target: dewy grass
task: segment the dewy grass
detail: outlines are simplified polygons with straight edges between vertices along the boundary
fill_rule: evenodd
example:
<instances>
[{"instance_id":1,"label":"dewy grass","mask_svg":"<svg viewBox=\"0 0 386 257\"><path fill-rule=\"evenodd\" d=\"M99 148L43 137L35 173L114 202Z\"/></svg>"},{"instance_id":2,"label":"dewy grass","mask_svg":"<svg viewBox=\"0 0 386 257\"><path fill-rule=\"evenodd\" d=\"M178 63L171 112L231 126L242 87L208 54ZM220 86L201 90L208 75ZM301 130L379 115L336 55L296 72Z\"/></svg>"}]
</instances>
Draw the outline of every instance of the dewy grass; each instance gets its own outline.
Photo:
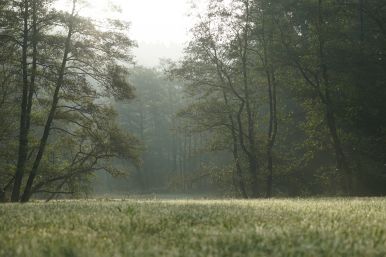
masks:
<instances>
[{"instance_id":1,"label":"dewy grass","mask_svg":"<svg viewBox=\"0 0 386 257\"><path fill-rule=\"evenodd\" d=\"M48 256L82 257L117 256L187 256L287 256L299 257L304 256L334 256L361 257L386 256L386 199L365 199L321 199L299 200L254 200L246 201L230 200L226 201L196 200L181 200L169 201L151 200L93 201L63 201L47 203L15 204L0 205L0 257L23 256L33 257Z\"/></svg>"}]
</instances>

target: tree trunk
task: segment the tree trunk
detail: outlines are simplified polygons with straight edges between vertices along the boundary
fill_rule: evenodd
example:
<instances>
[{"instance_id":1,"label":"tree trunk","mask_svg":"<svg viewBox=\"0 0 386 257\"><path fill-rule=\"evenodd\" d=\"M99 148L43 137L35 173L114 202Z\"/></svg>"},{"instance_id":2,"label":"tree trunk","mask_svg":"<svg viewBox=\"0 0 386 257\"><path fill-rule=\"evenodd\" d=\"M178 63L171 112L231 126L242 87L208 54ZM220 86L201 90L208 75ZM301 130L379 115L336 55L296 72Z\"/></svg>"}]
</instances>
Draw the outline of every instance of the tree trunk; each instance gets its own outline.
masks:
<instances>
[{"instance_id":1,"label":"tree trunk","mask_svg":"<svg viewBox=\"0 0 386 257\"><path fill-rule=\"evenodd\" d=\"M70 51L71 43L71 39L73 31L73 22L72 18L74 17L76 2L76 0L73 0L73 8L71 16L70 21L67 38L66 39L63 57L61 66L59 71L58 78L52 100L51 108L45 125L42 137L40 141L39 149L32 167L21 201L25 202L29 201L32 193L32 189L33 183L38 171L45 149L49 135L52 123L54 119L55 114L59 100L59 93L64 81L64 75L68 58Z\"/></svg>"},{"instance_id":2,"label":"tree trunk","mask_svg":"<svg viewBox=\"0 0 386 257\"><path fill-rule=\"evenodd\" d=\"M232 151L235 163L235 175L236 181L235 185L239 190L243 198L247 199L248 198L248 194L245 186L244 179L242 173L242 168L240 163L240 159L238 143L237 130L232 113L229 113L228 118L231 124L230 131L231 129L233 147ZM222 83L225 84L225 80L223 76L216 55L216 61L217 71L219 76ZM224 101L226 105L226 106L230 107L228 100L228 98L225 90L224 89L222 90Z\"/></svg>"},{"instance_id":3,"label":"tree trunk","mask_svg":"<svg viewBox=\"0 0 386 257\"><path fill-rule=\"evenodd\" d=\"M24 27L23 32L22 55L22 62L21 60L22 68L23 86L22 93L22 97L20 113L19 144L17 165L11 199L12 202L17 202L19 201L22 182L24 174L27 159L28 149L28 131L26 125L27 115L28 95L29 91L28 72L28 38L29 30L28 26L29 12L29 0L24 0L24 6L23 19Z\"/></svg>"},{"instance_id":4,"label":"tree trunk","mask_svg":"<svg viewBox=\"0 0 386 257\"><path fill-rule=\"evenodd\" d=\"M248 75L248 71L247 56L249 45L248 43L249 23L250 18L249 3L247 0L245 3L246 12L244 32L244 37L243 43L240 47L241 54L242 68L243 81L245 97L245 107L247 115L247 124L249 152L248 154L249 170L251 177L251 187L252 197L257 198L258 196L258 175L259 166L257 158L257 149L255 137L255 122L254 117L251 106L249 87ZM242 131L238 132L242 134Z\"/></svg>"},{"instance_id":5,"label":"tree trunk","mask_svg":"<svg viewBox=\"0 0 386 257\"><path fill-rule=\"evenodd\" d=\"M5 190L4 190L0 188L0 203L4 203L6 201L5 198Z\"/></svg>"},{"instance_id":6,"label":"tree trunk","mask_svg":"<svg viewBox=\"0 0 386 257\"><path fill-rule=\"evenodd\" d=\"M276 89L276 85L274 73L272 68L272 78L268 74L268 81L270 109L270 116L268 136L267 157L268 161L267 165L268 169L267 188L267 198L271 198L273 189L273 149L276 140L278 123L277 122L277 104Z\"/></svg>"},{"instance_id":7,"label":"tree trunk","mask_svg":"<svg viewBox=\"0 0 386 257\"><path fill-rule=\"evenodd\" d=\"M336 168L338 172L342 170L344 172L345 180L345 189L347 194L350 195L352 194L352 173L351 169L348 164L345 153L344 153L340 139L337 133L336 123L334 113L329 106L326 106L326 116L328 127L333 145L335 154L336 162Z\"/></svg>"},{"instance_id":8,"label":"tree trunk","mask_svg":"<svg viewBox=\"0 0 386 257\"><path fill-rule=\"evenodd\" d=\"M30 82L30 86L28 96L27 112L26 122L26 126L27 134L30 130L31 116L33 101L33 96L35 92L35 82L37 70L37 58L38 50L37 52L38 40L37 18L37 13L38 9L37 4L37 0L33 0L32 3L32 23L33 21L32 28L32 46L33 50L32 55L32 66Z\"/></svg>"},{"instance_id":9,"label":"tree trunk","mask_svg":"<svg viewBox=\"0 0 386 257\"><path fill-rule=\"evenodd\" d=\"M137 167L137 172L136 177L137 181L139 184L141 192L143 193L146 191L147 187L145 181L145 171L144 167L139 167L138 169ZM144 107L142 103L142 101L140 101L140 136L143 143L145 143L146 138L145 137L145 126L144 121L145 123ZM142 155L143 159L145 159L145 155Z\"/></svg>"},{"instance_id":10,"label":"tree trunk","mask_svg":"<svg viewBox=\"0 0 386 257\"><path fill-rule=\"evenodd\" d=\"M251 197L254 198L258 198L259 196L258 183L258 179L257 175L258 171L258 163L256 159L257 158L249 158L249 169L251 176Z\"/></svg>"},{"instance_id":11,"label":"tree trunk","mask_svg":"<svg viewBox=\"0 0 386 257\"><path fill-rule=\"evenodd\" d=\"M237 186L243 198L247 199L249 197L248 196L245 185L244 180L242 173L242 168L240 163L240 159L238 145L237 133L236 128L232 114L229 114L229 118L231 125L231 131L232 137L233 149L232 151L235 163L236 169L235 168L236 173L235 174L236 182L235 186ZM223 93L225 102L228 107L228 99L224 90Z\"/></svg>"},{"instance_id":12,"label":"tree trunk","mask_svg":"<svg viewBox=\"0 0 386 257\"><path fill-rule=\"evenodd\" d=\"M266 33L266 23L265 14L266 13L262 12L262 34L263 56L263 63L266 75L267 87L268 92L269 110L269 121L267 137L267 169L268 173L267 180L267 186L266 197L271 199L273 188L273 148L275 144L277 132L277 105L276 86L275 71L271 59L273 39L273 32L269 30L269 37L267 40Z\"/></svg>"},{"instance_id":13,"label":"tree trunk","mask_svg":"<svg viewBox=\"0 0 386 257\"><path fill-rule=\"evenodd\" d=\"M352 172L349 166L339 137L337 131L335 112L333 108L333 105L330 94L330 83L328 75L328 70L327 65L325 61L325 43L323 35L322 26L324 24L322 12L322 0L318 0L318 32L319 50L320 66L323 80L324 84L324 102L326 109L325 113L328 127L330 134L335 154L336 162L336 167L337 171L343 170L345 177L345 185L347 194L350 195L352 194Z\"/></svg>"}]
</instances>

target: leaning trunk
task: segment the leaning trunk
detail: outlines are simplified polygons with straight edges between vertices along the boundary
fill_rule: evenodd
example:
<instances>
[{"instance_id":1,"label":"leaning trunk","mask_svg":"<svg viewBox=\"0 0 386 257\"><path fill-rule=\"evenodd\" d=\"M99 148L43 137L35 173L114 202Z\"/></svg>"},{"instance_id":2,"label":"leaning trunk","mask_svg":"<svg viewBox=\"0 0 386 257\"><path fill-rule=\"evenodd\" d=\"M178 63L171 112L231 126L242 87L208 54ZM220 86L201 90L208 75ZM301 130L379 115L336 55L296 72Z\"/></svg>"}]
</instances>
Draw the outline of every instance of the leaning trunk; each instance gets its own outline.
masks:
<instances>
[{"instance_id":1,"label":"leaning trunk","mask_svg":"<svg viewBox=\"0 0 386 257\"><path fill-rule=\"evenodd\" d=\"M66 67L68 57L70 50L73 25L71 20L70 22L68 33L65 44L63 57L61 66L59 72L54 93L52 100L51 108L46 121L42 137L40 141L39 149L32 167L27 183L26 187L21 200L23 202L28 202L32 194L32 189L33 183L38 171L45 149L50 132L51 126L53 122L55 114L59 100L59 93L64 81L64 75ZM75 6L76 0L73 0L73 6L72 17L75 11Z\"/></svg>"},{"instance_id":2,"label":"leaning trunk","mask_svg":"<svg viewBox=\"0 0 386 257\"><path fill-rule=\"evenodd\" d=\"M19 201L22 182L24 174L27 159L28 149L28 130L26 126L27 115L28 95L29 91L28 72L28 58L27 54L28 50L28 38L29 30L28 26L29 12L29 0L24 0L24 8L23 19L24 27L23 32L22 55L22 75L23 79L22 98L20 112L19 139L19 144L17 165L11 199L12 202L17 202Z\"/></svg>"}]
</instances>

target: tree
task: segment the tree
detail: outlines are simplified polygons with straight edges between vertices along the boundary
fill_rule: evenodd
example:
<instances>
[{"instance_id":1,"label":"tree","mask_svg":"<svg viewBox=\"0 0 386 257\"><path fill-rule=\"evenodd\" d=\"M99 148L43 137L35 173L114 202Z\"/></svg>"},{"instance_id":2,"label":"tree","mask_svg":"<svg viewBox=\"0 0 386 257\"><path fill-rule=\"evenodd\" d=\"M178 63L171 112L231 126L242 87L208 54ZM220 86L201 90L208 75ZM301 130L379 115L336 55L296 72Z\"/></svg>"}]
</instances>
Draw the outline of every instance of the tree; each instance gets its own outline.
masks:
<instances>
[{"instance_id":1,"label":"tree","mask_svg":"<svg viewBox=\"0 0 386 257\"><path fill-rule=\"evenodd\" d=\"M25 0L20 3L21 17L14 7L13 2L9 1L3 10L8 16L15 15L14 19L4 20L2 27L6 28L6 39L17 49L15 58L19 54L23 75L20 81L22 85L20 116L19 154L13 186L12 201L18 201L21 189L25 187L20 201L28 201L33 193L38 192L40 188L50 183L60 181L64 186L71 177L88 174L102 167L116 173L115 169L108 169L106 165L102 165L106 160L123 156L138 163L139 142L130 136L121 133L113 123L114 115L110 108L108 98L129 99L133 98L133 90L127 79L128 74L126 65L132 62L130 50L135 44L127 36L128 24L117 20L111 20L98 22L78 15L77 0L73 1L71 13L54 10L48 2L35 0ZM65 139L68 150L78 145L81 150L72 155L73 151L64 151L60 156L64 166L59 169L63 174L50 174L51 170L46 170L47 174L41 174L47 164L47 156L52 146ZM119 142L118 137L128 142L120 147L110 145ZM28 172L28 180L24 187L23 179L26 168ZM79 144L68 137L79 138ZM21 38L17 37L19 31L23 31ZM30 144L31 139L34 144Z\"/></svg>"},{"instance_id":2,"label":"tree","mask_svg":"<svg viewBox=\"0 0 386 257\"><path fill-rule=\"evenodd\" d=\"M236 170L244 170L246 162L254 190L263 189L256 186L265 172L262 166L262 153L265 147L267 168L266 195L271 197L273 188L273 169L280 166L283 170L311 170L310 175L302 174L304 181L309 184L314 183L319 185L306 190L353 194L359 189L354 187L361 183L355 177L360 174L369 178L376 176L381 181L380 170L372 174L360 166L365 163L359 159L370 160L364 149L371 149L371 140L376 145L369 134L365 136L369 141L362 139L357 130L373 128L373 133L383 139L381 116L373 115L383 108L380 102L363 98L364 94L381 100L384 91L380 86L384 80L381 71L384 59L383 50L382 15L376 10L385 7L381 3L361 1L351 3L330 1L235 1L213 1L208 4L208 11L192 31L193 36L179 71L183 78L189 82L188 91L196 104L192 105L188 115L197 125L221 133L230 143L234 137L233 151ZM379 161L384 159L382 147L378 144L379 151L373 151L373 156L379 156ZM266 140L261 139L263 130L267 131ZM290 133L296 133L296 139L289 139ZM300 125L295 125L287 118L293 118ZM279 175L285 171L278 171L278 184L282 180ZM282 116L280 112L288 113L288 117ZM382 162L373 162L375 168ZM358 118L363 122L359 129ZM284 128L282 132L278 131L279 126ZM335 168L330 167L334 160ZM256 196L258 192L254 191L252 195ZM366 38L366 33L372 34ZM224 134L224 128L229 132ZM262 146L264 140L267 146Z\"/></svg>"}]
</instances>

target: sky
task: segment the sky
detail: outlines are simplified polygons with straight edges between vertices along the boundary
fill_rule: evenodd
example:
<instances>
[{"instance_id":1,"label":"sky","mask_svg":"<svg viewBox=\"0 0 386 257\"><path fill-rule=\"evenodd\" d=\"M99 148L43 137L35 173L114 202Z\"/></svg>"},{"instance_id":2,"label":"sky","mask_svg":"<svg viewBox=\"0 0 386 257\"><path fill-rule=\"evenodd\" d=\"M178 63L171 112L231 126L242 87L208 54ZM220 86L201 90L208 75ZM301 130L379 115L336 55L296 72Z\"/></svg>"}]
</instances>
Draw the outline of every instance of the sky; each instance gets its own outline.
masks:
<instances>
[{"instance_id":1,"label":"sky","mask_svg":"<svg viewBox=\"0 0 386 257\"><path fill-rule=\"evenodd\" d=\"M160 58L177 59L181 56L184 47L189 38L189 30L194 24L194 16L190 16L192 4L199 5L205 0L90 0L89 5L83 8L82 14L96 18L111 17L118 17L131 23L131 28L129 32L130 37L137 42L138 46L133 52L136 58L136 64L151 67L157 66ZM120 13L109 11L113 6L121 8ZM68 9L69 0L63 0L62 6L66 3Z\"/></svg>"},{"instance_id":2,"label":"sky","mask_svg":"<svg viewBox=\"0 0 386 257\"><path fill-rule=\"evenodd\" d=\"M130 21L132 26L130 34L134 40L138 42L138 48L134 52L138 64L148 66L154 66L158 64L160 58L166 58L177 59L181 54L185 43L188 39L188 30L191 25L191 21L187 14L189 10L189 3L185 0L116 0L115 2L122 7L122 17Z\"/></svg>"}]
</instances>

